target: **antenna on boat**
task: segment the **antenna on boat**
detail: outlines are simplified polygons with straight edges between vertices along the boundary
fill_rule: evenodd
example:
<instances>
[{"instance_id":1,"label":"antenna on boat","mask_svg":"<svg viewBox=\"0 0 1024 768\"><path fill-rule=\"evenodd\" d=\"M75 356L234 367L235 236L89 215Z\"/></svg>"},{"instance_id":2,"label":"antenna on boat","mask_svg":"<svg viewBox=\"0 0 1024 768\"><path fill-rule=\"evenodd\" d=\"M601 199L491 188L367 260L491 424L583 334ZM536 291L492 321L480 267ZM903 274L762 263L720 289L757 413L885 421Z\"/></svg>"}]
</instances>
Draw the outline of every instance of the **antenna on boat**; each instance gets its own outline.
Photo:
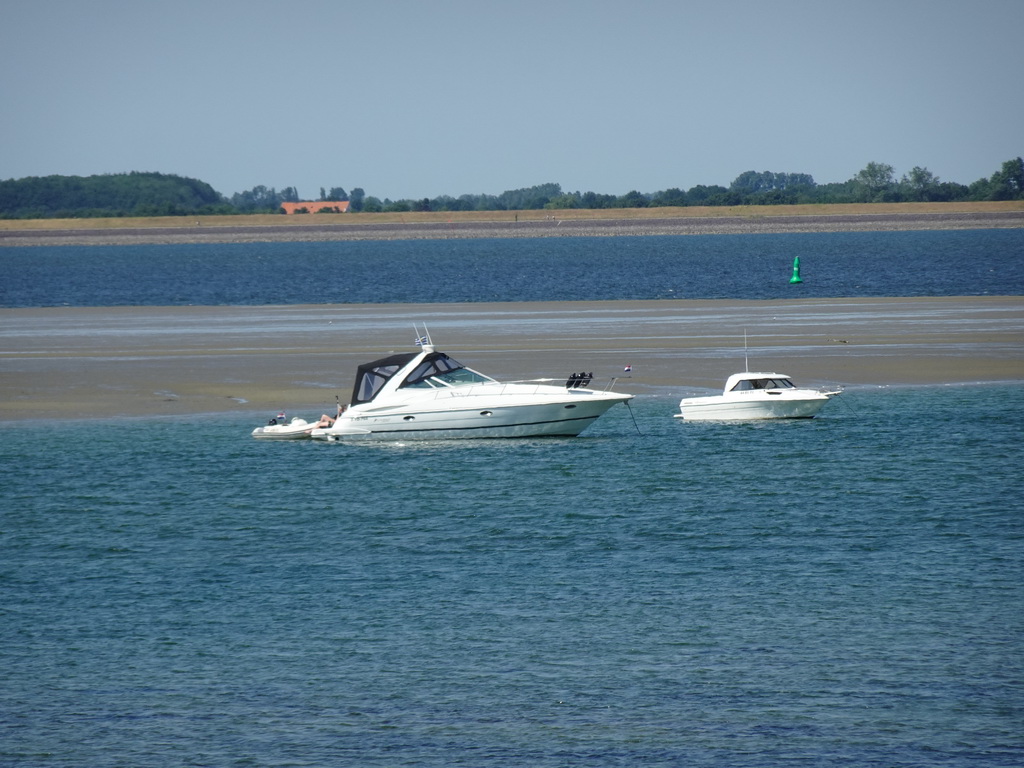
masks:
<instances>
[{"instance_id":1,"label":"antenna on boat","mask_svg":"<svg viewBox=\"0 0 1024 768\"><path fill-rule=\"evenodd\" d=\"M745 372L749 372L748 352L747 337L747 332L744 327L744 354L745 368Z\"/></svg>"}]
</instances>

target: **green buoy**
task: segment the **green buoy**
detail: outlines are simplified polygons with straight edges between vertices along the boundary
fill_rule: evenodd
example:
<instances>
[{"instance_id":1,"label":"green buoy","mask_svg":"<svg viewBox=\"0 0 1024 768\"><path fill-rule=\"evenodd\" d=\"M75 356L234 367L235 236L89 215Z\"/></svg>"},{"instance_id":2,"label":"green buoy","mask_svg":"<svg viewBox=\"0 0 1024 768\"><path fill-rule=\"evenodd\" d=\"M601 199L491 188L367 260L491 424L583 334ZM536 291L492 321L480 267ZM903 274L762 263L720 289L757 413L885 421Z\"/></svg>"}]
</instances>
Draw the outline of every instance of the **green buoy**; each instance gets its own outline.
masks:
<instances>
[{"instance_id":1,"label":"green buoy","mask_svg":"<svg viewBox=\"0 0 1024 768\"><path fill-rule=\"evenodd\" d=\"M801 283L803 282L800 276L800 272L799 257L795 257L793 264L793 271L792 276L790 280L790 284Z\"/></svg>"}]
</instances>

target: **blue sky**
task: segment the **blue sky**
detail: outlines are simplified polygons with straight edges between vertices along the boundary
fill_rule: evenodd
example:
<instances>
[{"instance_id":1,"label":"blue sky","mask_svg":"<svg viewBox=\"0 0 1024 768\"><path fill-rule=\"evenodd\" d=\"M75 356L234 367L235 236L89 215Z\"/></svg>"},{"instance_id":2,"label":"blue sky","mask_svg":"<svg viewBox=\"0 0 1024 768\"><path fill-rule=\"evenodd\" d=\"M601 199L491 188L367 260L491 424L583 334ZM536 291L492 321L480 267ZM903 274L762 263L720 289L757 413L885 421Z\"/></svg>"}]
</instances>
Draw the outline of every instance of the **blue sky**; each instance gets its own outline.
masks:
<instances>
[{"instance_id":1,"label":"blue sky","mask_svg":"<svg viewBox=\"0 0 1024 768\"><path fill-rule=\"evenodd\" d=\"M304 200L319 197L321 187L362 187L368 195L394 199L489 193L557 181L565 190L614 194L729 183L745 170L810 173L818 183L847 181L869 162L888 163L898 176L923 165L942 180L969 183L997 171L1004 161L1024 154L1024 0L700 0L407 1L115 0L24 2L0 1L0 178L154 171L199 178L226 195L256 187L296 187Z\"/></svg>"}]
</instances>

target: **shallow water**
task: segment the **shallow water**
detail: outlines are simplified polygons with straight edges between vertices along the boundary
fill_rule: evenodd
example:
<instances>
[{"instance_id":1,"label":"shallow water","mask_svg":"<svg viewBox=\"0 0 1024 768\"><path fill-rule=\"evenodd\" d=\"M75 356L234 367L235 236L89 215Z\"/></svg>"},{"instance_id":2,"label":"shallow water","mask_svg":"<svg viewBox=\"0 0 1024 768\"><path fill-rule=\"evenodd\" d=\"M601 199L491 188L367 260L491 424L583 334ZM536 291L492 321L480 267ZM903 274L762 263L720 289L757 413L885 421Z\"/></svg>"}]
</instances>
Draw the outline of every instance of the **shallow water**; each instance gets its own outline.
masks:
<instances>
[{"instance_id":1,"label":"shallow water","mask_svg":"<svg viewBox=\"0 0 1024 768\"><path fill-rule=\"evenodd\" d=\"M7 468L0 535L0 766L292 765L545 766L1020 765L1024 760L1024 489L1020 474L1024 387L991 386L848 390L812 422L689 424L673 418L675 399L647 396L611 411L579 439L361 444L263 443L247 436L264 415L3 425L0 453Z\"/></svg>"}]
</instances>

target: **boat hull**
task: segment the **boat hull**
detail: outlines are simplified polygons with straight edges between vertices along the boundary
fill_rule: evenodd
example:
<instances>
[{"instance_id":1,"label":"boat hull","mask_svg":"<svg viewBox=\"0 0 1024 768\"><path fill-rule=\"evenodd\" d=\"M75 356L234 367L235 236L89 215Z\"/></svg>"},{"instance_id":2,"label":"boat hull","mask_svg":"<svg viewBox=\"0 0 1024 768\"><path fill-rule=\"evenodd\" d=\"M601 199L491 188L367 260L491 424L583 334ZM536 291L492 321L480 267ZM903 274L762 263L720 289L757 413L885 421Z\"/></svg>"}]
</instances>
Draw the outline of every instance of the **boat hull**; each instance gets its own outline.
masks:
<instances>
[{"instance_id":1,"label":"boat hull","mask_svg":"<svg viewBox=\"0 0 1024 768\"><path fill-rule=\"evenodd\" d=\"M442 439L465 438L554 437L576 437L615 404L629 400L632 396L609 393L594 393L589 397L581 396L544 403L504 403L496 400L465 398L465 403L455 404L452 397L431 408L419 403L382 409L369 409L363 413L353 409L341 417L332 428L315 430L313 438L332 440L365 439Z\"/></svg>"},{"instance_id":2,"label":"boat hull","mask_svg":"<svg viewBox=\"0 0 1024 768\"><path fill-rule=\"evenodd\" d=\"M735 396L717 396L683 399L680 403L680 412L677 417L689 421L725 421L783 419L805 419L814 418L828 401L830 396L814 391L806 391L802 393L785 392L781 394L755 393L751 397Z\"/></svg>"},{"instance_id":3,"label":"boat hull","mask_svg":"<svg viewBox=\"0 0 1024 768\"><path fill-rule=\"evenodd\" d=\"M316 428L316 423L309 423L301 419L296 419L287 424L269 425L255 428L252 433L252 437L259 439L285 440L306 439L310 437L310 433Z\"/></svg>"}]
</instances>

